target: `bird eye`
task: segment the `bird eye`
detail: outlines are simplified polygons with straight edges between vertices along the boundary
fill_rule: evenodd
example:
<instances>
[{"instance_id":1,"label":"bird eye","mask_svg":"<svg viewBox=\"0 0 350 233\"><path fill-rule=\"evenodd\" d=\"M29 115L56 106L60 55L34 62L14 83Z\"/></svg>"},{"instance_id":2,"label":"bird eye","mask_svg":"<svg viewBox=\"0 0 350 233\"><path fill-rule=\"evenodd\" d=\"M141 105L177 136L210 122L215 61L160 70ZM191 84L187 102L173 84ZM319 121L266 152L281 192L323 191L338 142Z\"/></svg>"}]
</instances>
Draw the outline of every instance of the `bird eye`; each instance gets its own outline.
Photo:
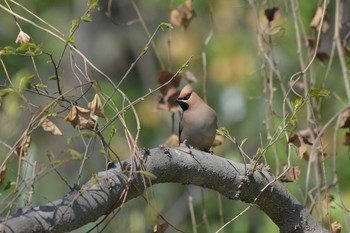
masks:
<instances>
[{"instance_id":1,"label":"bird eye","mask_svg":"<svg viewBox=\"0 0 350 233\"><path fill-rule=\"evenodd\" d=\"M183 99L185 100L188 100L191 96L192 93L187 94Z\"/></svg>"}]
</instances>

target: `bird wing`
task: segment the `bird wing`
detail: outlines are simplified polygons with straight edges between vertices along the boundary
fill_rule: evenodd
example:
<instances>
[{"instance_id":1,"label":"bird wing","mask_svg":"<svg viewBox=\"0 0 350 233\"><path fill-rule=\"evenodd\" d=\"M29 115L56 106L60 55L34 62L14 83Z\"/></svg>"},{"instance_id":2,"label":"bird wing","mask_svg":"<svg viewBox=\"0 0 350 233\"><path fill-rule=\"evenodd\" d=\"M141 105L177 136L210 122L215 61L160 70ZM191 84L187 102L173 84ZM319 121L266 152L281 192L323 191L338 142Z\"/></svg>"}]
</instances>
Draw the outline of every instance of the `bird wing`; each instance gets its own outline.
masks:
<instances>
[{"instance_id":1,"label":"bird wing","mask_svg":"<svg viewBox=\"0 0 350 233\"><path fill-rule=\"evenodd\" d=\"M179 140L181 143L181 134L183 130L182 117L183 119L183 114L182 112L179 124Z\"/></svg>"}]
</instances>

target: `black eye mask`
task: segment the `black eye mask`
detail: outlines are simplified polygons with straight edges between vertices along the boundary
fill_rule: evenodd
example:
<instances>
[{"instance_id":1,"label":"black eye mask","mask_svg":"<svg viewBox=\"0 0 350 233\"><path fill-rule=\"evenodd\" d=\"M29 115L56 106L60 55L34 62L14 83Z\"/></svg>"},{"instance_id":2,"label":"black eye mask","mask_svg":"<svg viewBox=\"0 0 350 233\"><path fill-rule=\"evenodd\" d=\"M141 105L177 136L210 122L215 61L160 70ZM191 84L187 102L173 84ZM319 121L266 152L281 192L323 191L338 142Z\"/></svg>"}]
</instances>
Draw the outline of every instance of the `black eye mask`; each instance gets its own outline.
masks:
<instances>
[{"instance_id":1,"label":"black eye mask","mask_svg":"<svg viewBox=\"0 0 350 233\"><path fill-rule=\"evenodd\" d=\"M188 100L191 96L192 93L187 94L184 98L181 99L185 100Z\"/></svg>"}]
</instances>

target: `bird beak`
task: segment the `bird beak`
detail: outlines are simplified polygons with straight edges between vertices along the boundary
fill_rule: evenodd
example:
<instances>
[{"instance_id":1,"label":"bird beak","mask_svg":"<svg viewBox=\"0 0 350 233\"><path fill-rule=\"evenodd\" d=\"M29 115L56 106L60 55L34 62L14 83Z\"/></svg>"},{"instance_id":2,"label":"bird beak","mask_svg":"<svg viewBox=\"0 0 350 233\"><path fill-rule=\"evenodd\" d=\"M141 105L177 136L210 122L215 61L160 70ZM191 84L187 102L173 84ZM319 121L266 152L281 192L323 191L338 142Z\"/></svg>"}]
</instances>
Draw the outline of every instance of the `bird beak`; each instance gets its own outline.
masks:
<instances>
[{"instance_id":1,"label":"bird beak","mask_svg":"<svg viewBox=\"0 0 350 233\"><path fill-rule=\"evenodd\" d=\"M177 98L175 101L175 102L179 104L183 111L187 110L189 107L188 103L182 99Z\"/></svg>"}]
</instances>

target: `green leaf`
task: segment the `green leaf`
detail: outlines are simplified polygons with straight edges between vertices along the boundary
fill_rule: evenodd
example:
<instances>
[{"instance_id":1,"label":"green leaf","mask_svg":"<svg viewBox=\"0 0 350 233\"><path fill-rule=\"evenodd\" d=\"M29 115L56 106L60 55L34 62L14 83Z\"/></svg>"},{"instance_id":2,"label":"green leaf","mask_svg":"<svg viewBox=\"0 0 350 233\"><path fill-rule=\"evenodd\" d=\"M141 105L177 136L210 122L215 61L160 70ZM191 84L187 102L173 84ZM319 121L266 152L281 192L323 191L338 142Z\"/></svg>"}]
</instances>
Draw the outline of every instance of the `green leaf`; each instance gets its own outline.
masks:
<instances>
[{"instance_id":1,"label":"green leaf","mask_svg":"<svg viewBox=\"0 0 350 233\"><path fill-rule=\"evenodd\" d=\"M71 36L71 37L68 38L67 43L75 44L76 40L75 38Z\"/></svg>"},{"instance_id":2,"label":"green leaf","mask_svg":"<svg viewBox=\"0 0 350 233\"><path fill-rule=\"evenodd\" d=\"M292 116L294 117L291 117L289 121L292 126L296 126L295 125L297 121L297 117L296 116Z\"/></svg>"},{"instance_id":3,"label":"green leaf","mask_svg":"<svg viewBox=\"0 0 350 233\"><path fill-rule=\"evenodd\" d=\"M67 163L72 159L70 158L64 158L66 159L58 160L54 160L49 164L56 166L58 166L63 165Z\"/></svg>"},{"instance_id":4,"label":"green leaf","mask_svg":"<svg viewBox=\"0 0 350 233\"><path fill-rule=\"evenodd\" d=\"M46 118L47 120L47 115L46 115L42 117L39 122L38 125L41 125L45 120Z\"/></svg>"},{"instance_id":5,"label":"green leaf","mask_svg":"<svg viewBox=\"0 0 350 233\"><path fill-rule=\"evenodd\" d=\"M100 10L100 6L98 0L89 0L87 1L87 5L90 11L92 9L97 9L98 11Z\"/></svg>"},{"instance_id":6,"label":"green leaf","mask_svg":"<svg viewBox=\"0 0 350 233\"><path fill-rule=\"evenodd\" d=\"M35 48L36 47L35 43L31 42L25 42L27 43L23 43L18 47L16 48L16 52L24 52L32 48Z\"/></svg>"},{"instance_id":7,"label":"green leaf","mask_svg":"<svg viewBox=\"0 0 350 233\"><path fill-rule=\"evenodd\" d=\"M163 22L159 25L163 30L164 27L169 29L173 29L174 28L172 24L164 22Z\"/></svg>"},{"instance_id":8,"label":"green leaf","mask_svg":"<svg viewBox=\"0 0 350 233\"><path fill-rule=\"evenodd\" d=\"M150 178L152 180L158 179L157 178L153 173L146 171L136 171L136 173L139 173L145 176L146 177Z\"/></svg>"},{"instance_id":9,"label":"green leaf","mask_svg":"<svg viewBox=\"0 0 350 233\"><path fill-rule=\"evenodd\" d=\"M71 155L73 160L82 160L83 156L81 153L73 149L66 149L65 148L64 153L70 154Z\"/></svg>"},{"instance_id":10,"label":"green leaf","mask_svg":"<svg viewBox=\"0 0 350 233\"><path fill-rule=\"evenodd\" d=\"M75 31L79 25L80 23L80 19L76 20L72 20L70 28L70 34L69 32L70 38L71 36ZM68 43L70 39L69 37L68 41Z\"/></svg>"},{"instance_id":11,"label":"green leaf","mask_svg":"<svg viewBox=\"0 0 350 233\"><path fill-rule=\"evenodd\" d=\"M68 145L72 143L74 139L74 138L75 137L71 136L67 138L67 143Z\"/></svg>"},{"instance_id":12,"label":"green leaf","mask_svg":"<svg viewBox=\"0 0 350 233\"><path fill-rule=\"evenodd\" d=\"M8 46L4 47L1 51L0 49L0 55L5 55L3 56L8 55L12 55L16 53L16 49L15 48L10 46Z\"/></svg>"},{"instance_id":13,"label":"green leaf","mask_svg":"<svg viewBox=\"0 0 350 233\"><path fill-rule=\"evenodd\" d=\"M48 88L48 86L42 83L38 83L34 85L36 86L35 87L39 88L43 88L44 89Z\"/></svg>"},{"instance_id":14,"label":"green leaf","mask_svg":"<svg viewBox=\"0 0 350 233\"><path fill-rule=\"evenodd\" d=\"M11 186L13 186L17 183L13 181L12 182L10 181L9 180L4 188L4 192L5 191L11 188Z\"/></svg>"},{"instance_id":15,"label":"green leaf","mask_svg":"<svg viewBox=\"0 0 350 233\"><path fill-rule=\"evenodd\" d=\"M21 79L20 82L19 86L20 90L25 89L23 88L27 89L30 89L32 87L31 84L31 83L34 79L34 74L32 74L27 76L26 76Z\"/></svg>"},{"instance_id":16,"label":"green leaf","mask_svg":"<svg viewBox=\"0 0 350 233\"><path fill-rule=\"evenodd\" d=\"M43 44L42 43L37 45L36 46L34 50L34 53L37 54L42 52Z\"/></svg>"},{"instance_id":17,"label":"green leaf","mask_svg":"<svg viewBox=\"0 0 350 233\"><path fill-rule=\"evenodd\" d=\"M56 76L51 76L47 79L50 80L60 80L60 78Z\"/></svg>"},{"instance_id":18,"label":"green leaf","mask_svg":"<svg viewBox=\"0 0 350 233\"><path fill-rule=\"evenodd\" d=\"M309 96L312 97L327 97L329 96L331 92L329 90L321 88L314 88L316 89L311 89L309 92Z\"/></svg>"},{"instance_id":19,"label":"green leaf","mask_svg":"<svg viewBox=\"0 0 350 233\"><path fill-rule=\"evenodd\" d=\"M92 19L90 13L87 13L83 15L80 19L85 22L92 22Z\"/></svg>"},{"instance_id":20,"label":"green leaf","mask_svg":"<svg viewBox=\"0 0 350 233\"><path fill-rule=\"evenodd\" d=\"M92 173L92 178L94 178L94 180L98 182L100 178L99 177L95 172L93 175Z\"/></svg>"},{"instance_id":21,"label":"green leaf","mask_svg":"<svg viewBox=\"0 0 350 233\"><path fill-rule=\"evenodd\" d=\"M294 103L292 103L294 110L297 110L304 102L303 98L300 98L296 99Z\"/></svg>"},{"instance_id":22,"label":"green leaf","mask_svg":"<svg viewBox=\"0 0 350 233\"><path fill-rule=\"evenodd\" d=\"M6 96L15 92L15 89L11 88L7 88L0 90L0 97L2 97Z\"/></svg>"},{"instance_id":23,"label":"green leaf","mask_svg":"<svg viewBox=\"0 0 350 233\"><path fill-rule=\"evenodd\" d=\"M50 117L56 117L57 115L57 113L55 112L50 112L52 113L48 113L47 116Z\"/></svg>"},{"instance_id":24,"label":"green leaf","mask_svg":"<svg viewBox=\"0 0 350 233\"><path fill-rule=\"evenodd\" d=\"M248 138L244 138L246 139L243 139L240 145L241 149L246 142L247 142Z\"/></svg>"},{"instance_id":25,"label":"green leaf","mask_svg":"<svg viewBox=\"0 0 350 233\"><path fill-rule=\"evenodd\" d=\"M110 140L113 138L117 131L116 127L113 125L110 131L109 137L109 141Z\"/></svg>"},{"instance_id":26,"label":"green leaf","mask_svg":"<svg viewBox=\"0 0 350 233\"><path fill-rule=\"evenodd\" d=\"M47 152L47 155L50 160L54 160L55 159L55 155L52 151L48 151L50 152Z\"/></svg>"},{"instance_id":27,"label":"green leaf","mask_svg":"<svg viewBox=\"0 0 350 233\"><path fill-rule=\"evenodd\" d=\"M223 127L220 127L220 128L216 130L217 135L220 135L225 137L229 139L233 142L236 143L236 141L234 137L232 137L227 129Z\"/></svg>"},{"instance_id":28,"label":"green leaf","mask_svg":"<svg viewBox=\"0 0 350 233\"><path fill-rule=\"evenodd\" d=\"M96 134L94 133L86 132L82 132L78 135L80 135L87 138L92 138L96 136Z\"/></svg>"}]
</instances>

